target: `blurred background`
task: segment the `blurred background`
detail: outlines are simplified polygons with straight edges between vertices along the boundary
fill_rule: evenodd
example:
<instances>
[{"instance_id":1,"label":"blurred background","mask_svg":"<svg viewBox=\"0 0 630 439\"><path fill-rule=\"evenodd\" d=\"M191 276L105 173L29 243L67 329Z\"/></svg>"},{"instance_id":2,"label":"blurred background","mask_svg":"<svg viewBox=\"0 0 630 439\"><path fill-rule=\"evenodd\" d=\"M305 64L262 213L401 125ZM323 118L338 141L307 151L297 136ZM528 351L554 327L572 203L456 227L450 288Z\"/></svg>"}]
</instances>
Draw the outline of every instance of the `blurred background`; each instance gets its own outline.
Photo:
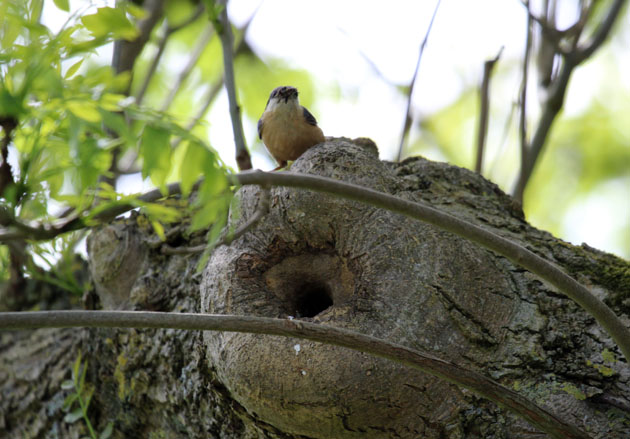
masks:
<instances>
[{"instance_id":1,"label":"blurred background","mask_svg":"<svg viewBox=\"0 0 630 439\"><path fill-rule=\"evenodd\" d=\"M369 137L377 143L382 160L397 160L411 83L423 40L427 39L413 87L410 110L411 126L401 157L420 155L474 170L479 109L479 93L485 62L501 53L491 76L488 128L482 174L510 194L514 188L520 167L519 100L527 38L528 9L518 0L442 0L428 37L427 32L437 1L392 0L388 2L365 0L230 0L227 13L234 26L236 80L244 128L254 167L269 171L276 166L257 137L256 125L272 89L283 84L298 87L301 102L315 115L326 136ZM626 7L606 43L572 74L564 104L524 194L524 208L528 222L574 244L586 244L630 259L630 16ZM200 117L192 130L209 141L227 165L235 167L234 144L226 94L221 84L222 70L221 44L205 15L163 38L170 28L195 14L196 2L166 1L164 24L158 24L136 64L131 92L145 106L165 110L183 122ZM41 21L52 30L60 29L73 13L75 18L114 2L70 1L70 14L59 9L53 0L45 0ZM537 125L542 101L536 70L532 65L527 83L527 125L529 134ZM576 22L581 2L557 0L556 26L562 30ZM134 173L119 177L117 189L134 193L152 186ZM99 49L80 68L82 72L111 63L112 44ZM163 54L149 81L145 80L163 40ZM532 2L532 11L541 12L542 2ZM610 2L600 1L602 15ZM532 58L537 46L534 34Z\"/></svg>"}]
</instances>

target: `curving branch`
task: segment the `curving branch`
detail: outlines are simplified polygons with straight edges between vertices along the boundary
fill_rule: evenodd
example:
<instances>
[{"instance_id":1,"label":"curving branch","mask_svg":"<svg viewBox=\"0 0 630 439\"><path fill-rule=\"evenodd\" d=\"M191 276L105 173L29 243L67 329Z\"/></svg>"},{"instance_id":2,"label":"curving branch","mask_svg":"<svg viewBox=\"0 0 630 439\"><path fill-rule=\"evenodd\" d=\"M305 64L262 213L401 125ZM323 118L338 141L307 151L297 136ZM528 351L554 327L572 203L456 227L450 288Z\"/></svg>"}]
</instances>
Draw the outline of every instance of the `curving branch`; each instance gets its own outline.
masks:
<instances>
[{"instance_id":1,"label":"curving branch","mask_svg":"<svg viewBox=\"0 0 630 439\"><path fill-rule=\"evenodd\" d=\"M515 392L480 374L428 354L377 338L343 329L294 319L281 319L247 316L126 311L41 311L37 312L18 312L0 313L0 329L62 328L66 327L165 328L191 330L206 330L254 333L290 337L297 337L356 350L397 362L430 374L467 389L502 406L520 416L532 425L556 439L590 439L587 434Z\"/></svg>"},{"instance_id":2,"label":"curving branch","mask_svg":"<svg viewBox=\"0 0 630 439\"><path fill-rule=\"evenodd\" d=\"M319 176L284 172L278 173L255 170L231 175L230 178L235 185L258 185L264 187L279 186L299 188L325 193L392 211L430 224L476 243L509 259L518 265L530 271L557 288L595 318L617 344L627 360L630 360L630 331L613 311L586 288L554 264L537 255L524 247L485 229L419 202L404 200L388 194L357 185ZM66 224L57 228L43 228L38 231L40 237L45 235L49 239L62 233L87 226L81 218L72 220L67 220ZM136 207L131 203L119 205L101 212L95 219L105 221ZM16 231L0 229L0 241L14 239L24 239L25 235ZM142 201L155 201L165 196L157 189L146 193L138 198ZM174 183L167 186L166 196L182 193L179 184ZM202 181L198 181L192 189L198 188Z\"/></svg>"},{"instance_id":3,"label":"curving branch","mask_svg":"<svg viewBox=\"0 0 630 439\"><path fill-rule=\"evenodd\" d=\"M473 224L433 208L423 203L404 200L378 191L352 184L338 181L324 177L285 172L279 173L269 173L256 170L233 175L234 182L243 185L260 185L293 187L307 189L326 193L393 211L422 221L467 239L506 257L518 265L530 271L557 288L574 301L596 319L618 345L626 359L630 362L630 331L613 311L586 288L555 265L518 244Z\"/></svg>"}]
</instances>

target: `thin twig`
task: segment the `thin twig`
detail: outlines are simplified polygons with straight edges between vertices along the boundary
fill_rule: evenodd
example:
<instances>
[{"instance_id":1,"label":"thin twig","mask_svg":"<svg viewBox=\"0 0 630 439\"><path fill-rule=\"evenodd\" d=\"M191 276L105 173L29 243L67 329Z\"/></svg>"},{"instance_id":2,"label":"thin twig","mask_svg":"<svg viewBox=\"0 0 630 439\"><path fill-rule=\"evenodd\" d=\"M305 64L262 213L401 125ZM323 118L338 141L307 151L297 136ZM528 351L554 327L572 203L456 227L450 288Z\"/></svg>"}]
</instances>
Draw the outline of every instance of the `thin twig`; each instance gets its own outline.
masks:
<instances>
[{"instance_id":1,"label":"thin twig","mask_svg":"<svg viewBox=\"0 0 630 439\"><path fill-rule=\"evenodd\" d=\"M219 79L210 86L202 100L204 103L198 111L195 117L190 121L186 127L187 131L192 131L206 114L211 104L215 100L222 88L224 83L224 75L222 74ZM240 30L240 38L234 50L234 55L235 57L244 52L247 47L245 36L250 25L262 3L261 1L248 20ZM171 145L174 148L183 140L179 137L174 139Z\"/></svg>"},{"instance_id":2,"label":"thin twig","mask_svg":"<svg viewBox=\"0 0 630 439\"><path fill-rule=\"evenodd\" d=\"M608 37L626 0L615 0L603 21L600 24L590 41L584 47L580 47L576 55L575 54L577 63L581 63L592 55L605 41Z\"/></svg>"},{"instance_id":3,"label":"thin twig","mask_svg":"<svg viewBox=\"0 0 630 439\"><path fill-rule=\"evenodd\" d=\"M140 105L148 88L150 82L155 72L163 54L167 43L171 35L197 20L202 14L204 12L205 6L201 1L192 15L181 23L171 27L168 22L165 21L164 26L164 30L158 44L158 51L154 57L147 73L144 79L140 89L136 96L136 104Z\"/></svg>"},{"instance_id":4,"label":"thin twig","mask_svg":"<svg viewBox=\"0 0 630 439\"><path fill-rule=\"evenodd\" d=\"M493 69L500 57L504 47L502 46L494 59L487 60L484 62L484 66L482 82L480 90L480 113L478 129L477 146L477 156L475 168L475 172L482 173L483 158L485 146L485 142L488 128L488 122L490 94L490 80Z\"/></svg>"},{"instance_id":5,"label":"thin twig","mask_svg":"<svg viewBox=\"0 0 630 439\"><path fill-rule=\"evenodd\" d=\"M391 85L394 85L392 81L385 77L383 73L376 64L359 46L352 38L350 34L344 29L338 26L338 31L343 35L351 42L353 43L357 52L364 60L377 76L384 82Z\"/></svg>"},{"instance_id":6,"label":"thin twig","mask_svg":"<svg viewBox=\"0 0 630 439\"><path fill-rule=\"evenodd\" d=\"M210 24L208 24L201 35L188 60L188 63L180 73L172 87L171 87L168 95L162 104L160 111L165 111L169 108L183 84L197 64L206 47L214 34L214 27Z\"/></svg>"},{"instance_id":7,"label":"thin twig","mask_svg":"<svg viewBox=\"0 0 630 439\"><path fill-rule=\"evenodd\" d=\"M527 137L527 91L529 75L529 68L532 44L533 22L530 14L528 14L527 23L527 32L526 37L525 52L523 60L522 73L519 103L519 132L521 159L521 167L524 167L527 162L529 153L529 147ZM521 198L516 198L522 205L523 201L523 193L521 193Z\"/></svg>"},{"instance_id":8,"label":"thin twig","mask_svg":"<svg viewBox=\"0 0 630 439\"><path fill-rule=\"evenodd\" d=\"M80 327L135 328L167 328L187 330L205 330L263 334L288 337L296 337L352 349L390 360L430 374L436 377L465 388L506 408L524 419L538 429L557 439L590 439L587 434L514 391L479 373L423 352L367 335L340 328L294 319L276 319L264 317L179 313L125 311L42 311L38 312L18 312L0 313L0 328L17 329Z\"/></svg>"},{"instance_id":9,"label":"thin twig","mask_svg":"<svg viewBox=\"0 0 630 439\"><path fill-rule=\"evenodd\" d=\"M579 48L572 52L563 54L562 61L557 74L548 88L549 92L545 100L541 116L531 141L525 162L522 165L513 194L517 200L522 200L524 191L548 137L551 127L563 105L570 77L573 71L578 65L589 57L598 49L608 36L619 13L626 0L615 0L604 20L600 25L590 43L583 48Z\"/></svg>"},{"instance_id":10,"label":"thin twig","mask_svg":"<svg viewBox=\"0 0 630 439\"><path fill-rule=\"evenodd\" d=\"M222 6L215 26L220 37L223 51L224 69L224 81L228 97L230 114L232 123L235 145L235 152L236 160L239 170L245 170L252 169L251 158L246 147L239 105L237 100L234 70L233 43L231 24L228 18L227 11L227 0L217 0L215 4Z\"/></svg>"},{"instance_id":11,"label":"thin twig","mask_svg":"<svg viewBox=\"0 0 630 439\"><path fill-rule=\"evenodd\" d=\"M158 49L152 61L148 71L144 78L140 89L136 95L136 104L141 105L147 90L150 82L154 75L158 65L164 52L168 39L170 35L168 31L168 24L165 22L163 26L164 30L162 36L159 41L158 45Z\"/></svg>"},{"instance_id":12,"label":"thin twig","mask_svg":"<svg viewBox=\"0 0 630 439\"><path fill-rule=\"evenodd\" d=\"M442 0L438 0L435 7L424 38L421 44L417 61L413 75L408 88L407 102L403 127L396 161L400 162L402 155L406 139L410 130L412 121L411 114L411 106L414 87L419 69L420 63L438 10Z\"/></svg>"}]
</instances>

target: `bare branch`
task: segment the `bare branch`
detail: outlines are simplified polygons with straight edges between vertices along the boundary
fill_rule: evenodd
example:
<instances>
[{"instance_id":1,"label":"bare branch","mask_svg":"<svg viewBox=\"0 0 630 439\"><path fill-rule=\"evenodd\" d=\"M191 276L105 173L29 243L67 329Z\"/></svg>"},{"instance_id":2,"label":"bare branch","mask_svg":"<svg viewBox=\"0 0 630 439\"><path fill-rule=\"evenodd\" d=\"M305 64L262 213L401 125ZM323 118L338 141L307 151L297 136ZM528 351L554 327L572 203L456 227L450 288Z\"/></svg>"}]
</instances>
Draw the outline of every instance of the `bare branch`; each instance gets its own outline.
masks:
<instances>
[{"instance_id":1,"label":"bare branch","mask_svg":"<svg viewBox=\"0 0 630 439\"><path fill-rule=\"evenodd\" d=\"M224 82L224 74L219 79L213 83L207 91L203 99L204 104L202 106L198 111L195 117L191 120L187 126L187 130L190 131L197 125L207 112L210 106L220 92ZM247 47L245 36L250 25L262 3L261 1L248 20L240 30L240 38L234 50L234 55L235 57L244 52ZM181 141L181 138L177 138L172 143L173 148L177 146Z\"/></svg>"},{"instance_id":2,"label":"bare branch","mask_svg":"<svg viewBox=\"0 0 630 439\"><path fill-rule=\"evenodd\" d=\"M164 30L158 44L158 50L152 61L148 72L144 79L141 87L136 96L136 104L140 105L148 88L148 86L156 70L164 51L169 38L173 34L197 20L202 14L205 8L204 4L200 2L195 11L189 18L174 26L170 26L166 21L164 24Z\"/></svg>"},{"instance_id":3,"label":"bare branch","mask_svg":"<svg viewBox=\"0 0 630 439\"><path fill-rule=\"evenodd\" d=\"M215 25L220 37L223 49L224 71L224 81L228 97L236 150L236 160L239 170L247 170L252 168L251 159L248 151L246 147L239 105L237 101L235 78L234 74L233 39L231 25L228 18L227 11L227 0L217 0L216 4L222 6L219 16Z\"/></svg>"},{"instance_id":4,"label":"bare branch","mask_svg":"<svg viewBox=\"0 0 630 439\"><path fill-rule=\"evenodd\" d=\"M533 24L532 15L530 13L527 20L527 32L525 50L523 61L519 103L519 125L521 161L521 169L528 163L529 151L529 147L527 137L527 89L529 77L529 68L532 44ZM516 200L522 204L524 192L516 193ZM550 69L548 79L551 80L551 71ZM554 54L551 54L552 62Z\"/></svg>"},{"instance_id":5,"label":"bare branch","mask_svg":"<svg viewBox=\"0 0 630 439\"><path fill-rule=\"evenodd\" d=\"M482 82L480 90L480 111L477 142L477 156L475 168L476 172L481 173L482 171L483 157L488 126L490 78L494 67L497 62L498 61L503 50L503 45L497 54L494 58L484 62L484 66Z\"/></svg>"},{"instance_id":6,"label":"bare branch","mask_svg":"<svg viewBox=\"0 0 630 439\"><path fill-rule=\"evenodd\" d=\"M367 64L378 77L384 82L390 85L394 85L392 81L386 78L385 76L376 64L359 46L352 38L350 34L344 29L340 27L337 27L340 33L346 37L349 41L353 43L357 52L364 60Z\"/></svg>"},{"instance_id":7,"label":"bare branch","mask_svg":"<svg viewBox=\"0 0 630 439\"><path fill-rule=\"evenodd\" d=\"M170 89L169 94L163 103L160 110L165 111L169 108L183 84L188 77L199 60L204 50L214 34L214 30L213 26L209 24L204 30L190 56L187 64L178 76L178 77L174 84Z\"/></svg>"},{"instance_id":8,"label":"bare branch","mask_svg":"<svg viewBox=\"0 0 630 439\"><path fill-rule=\"evenodd\" d=\"M543 105L542 114L528 150L526 159L522 164L513 195L517 200L522 200L525 188L531 176L537 161L545 144L552 125L563 105L566 92L570 77L575 67L591 56L598 49L608 36L626 0L615 0L603 21L595 33L590 43L585 46L563 54L562 61L558 72L548 87L549 92ZM590 13L590 9L583 9L579 23L583 22Z\"/></svg>"},{"instance_id":9,"label":"bare branch","mask_svg":"<svg viewBox=\"0 0 630 439\"><path fill-rule=\"evenodd\" d=\"M413 91L423 53L426 45L438 10L442 0L438 0L435 7L424 38L421 44L417 61L413 75L408 88L407 104L406 108L403 128L402 132L396 162L401 160L407 136L410 130L412 121L411 114L411 106Z\"/></svg>"},{"instance_id":10,"label":"bare branch","mask_svg":"<svg viewBox=\"0 0 630 439\"><path fill-rule=\"evenodd\" d=\"M163 34L158 44L158 50L154 56L148 71L144 78L140 89L136 95L136 104L139 105L142 103L150 82L154 75L158 65L164 52L168 39L170 35L168 31L168 25L165 21Z\"/></svg>"},{"instance_id":11,"label":"bare branch","mask_svg":"<svg viewBox=\"0 0 630 439\"><path fill-rule=\"evenodd\" d=\"M137 58L147 42L153 29L157 23L162 18L163 10L164 0L147 0L143 3L143 7L147 13L146 17L138 21L139 35L134 41L119 40L115 43L112 64L114 66L116 73L132 70ZM128 94L128 89L125 94Z\"/></svg>"},{"instance_id":12,"label":"bare branch","mask_svg":"<svg viewBox=\"0 0 630 439\"><path fill-rule=\"evenodd\" d=\"M595 32L589 43L584 46L579 48L576 55L577 63L580 63L591 56L604 42L608 37L626 0L615 0L603 21L600 24L598 28Z\"/></svg>"},{"instance_id":13,"label":"bare branch","mask_svg":"<svg viewBox=\"0 0 630 439\"><path fill-rule=\"evenodd\" d=\"M0 143L0 197L3 196L5 189L9 186L15 183L12 168L8 160L9 146L12 140L13 131L18 125L18 120L11 116L0 116L0 128L2 128L3 137Z\"/></svg>"},{"instance_id":14,"label":"bare branch","mask_svg":"<svg viewBox=\"0 0 630 439\"><path fill-rule=\"evenodd\" d=\"M465 388L513 412L540 430L557 439L590 439L587 434L512 390L485 376L429 354L374 337L339 328L293 319L276 319L264 317L179 313L124 311L42 311L38 312L18 312L0 313L0 327L7 329L26 329L58 327L157 328L222 331L252 333L289 337L296 337L352 349L390 360L430 374L436 377Z\"/></svg>"},{"instance_id":15,"label":"bare branch","mask_svg":"<svg viewBox=\"0 0 630 439\"><path fill-rule=\"evenodd\" d=\"M572 71L575 66L565 58L557 75L549 87L549 93L545 101L542 114L539 120L528 149L524 163L522 163L517 183L512 195L518 200L522 200L525 188L530 178L538 158L545 144L552 125L556 117L562 108L568 84Z\"/></svg>"}]
</instances>

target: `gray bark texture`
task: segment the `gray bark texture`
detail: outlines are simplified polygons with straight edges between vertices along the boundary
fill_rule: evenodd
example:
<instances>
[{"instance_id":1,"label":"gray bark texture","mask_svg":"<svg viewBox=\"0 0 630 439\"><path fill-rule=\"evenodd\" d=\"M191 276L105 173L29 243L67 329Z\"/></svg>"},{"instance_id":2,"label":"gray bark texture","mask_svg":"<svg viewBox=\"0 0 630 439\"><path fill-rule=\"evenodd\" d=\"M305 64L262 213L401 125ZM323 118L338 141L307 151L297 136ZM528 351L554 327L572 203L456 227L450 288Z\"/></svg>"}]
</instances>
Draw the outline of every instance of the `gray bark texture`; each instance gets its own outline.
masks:
<instances>
[{"instance_id":1,"label":"gray bark texture","mask_svg":"<svg viewBox=\"0 0 630 439\"><path fill-rule=\"evenodd\" d=\"M435 227L384 210L306 190L272 188L270 213L238 240L214 250L202 275L196 272L199 256L163 255L160 242L140 214L93 231L88 242L90 270L102 308L248 315L300 319L368 334L435 355L481 373L518 392L597 438L630 438L630 369L614 344L590 316L558 291L504 258ZM510 412L436 377L355 351L298 339L262 335L171 330L75 329L0 333L0 438L77 438L86 434L84 422L64 423L61 406L69 391L60 389L79 351L88 362L87 382L95 389L89 415L97 430L114 420L114 437L261 438L486 438L535 439L548 437ZM415 157L396 164L378 160L373 143L365 139L334 139L310 149L292 165L291 172L328 176L431 205L508 238L562 267L625 318L630 312L630 263L584 245L574 247L528 225L518 205L495 185L472 171ZM230 220L238 226L254 214L262 191L254 186L239 189L239 213ZM204 236L187 234L185 223L167 229L167 242L171 247L200 244Z\"/></svg>"}]
</instances>

